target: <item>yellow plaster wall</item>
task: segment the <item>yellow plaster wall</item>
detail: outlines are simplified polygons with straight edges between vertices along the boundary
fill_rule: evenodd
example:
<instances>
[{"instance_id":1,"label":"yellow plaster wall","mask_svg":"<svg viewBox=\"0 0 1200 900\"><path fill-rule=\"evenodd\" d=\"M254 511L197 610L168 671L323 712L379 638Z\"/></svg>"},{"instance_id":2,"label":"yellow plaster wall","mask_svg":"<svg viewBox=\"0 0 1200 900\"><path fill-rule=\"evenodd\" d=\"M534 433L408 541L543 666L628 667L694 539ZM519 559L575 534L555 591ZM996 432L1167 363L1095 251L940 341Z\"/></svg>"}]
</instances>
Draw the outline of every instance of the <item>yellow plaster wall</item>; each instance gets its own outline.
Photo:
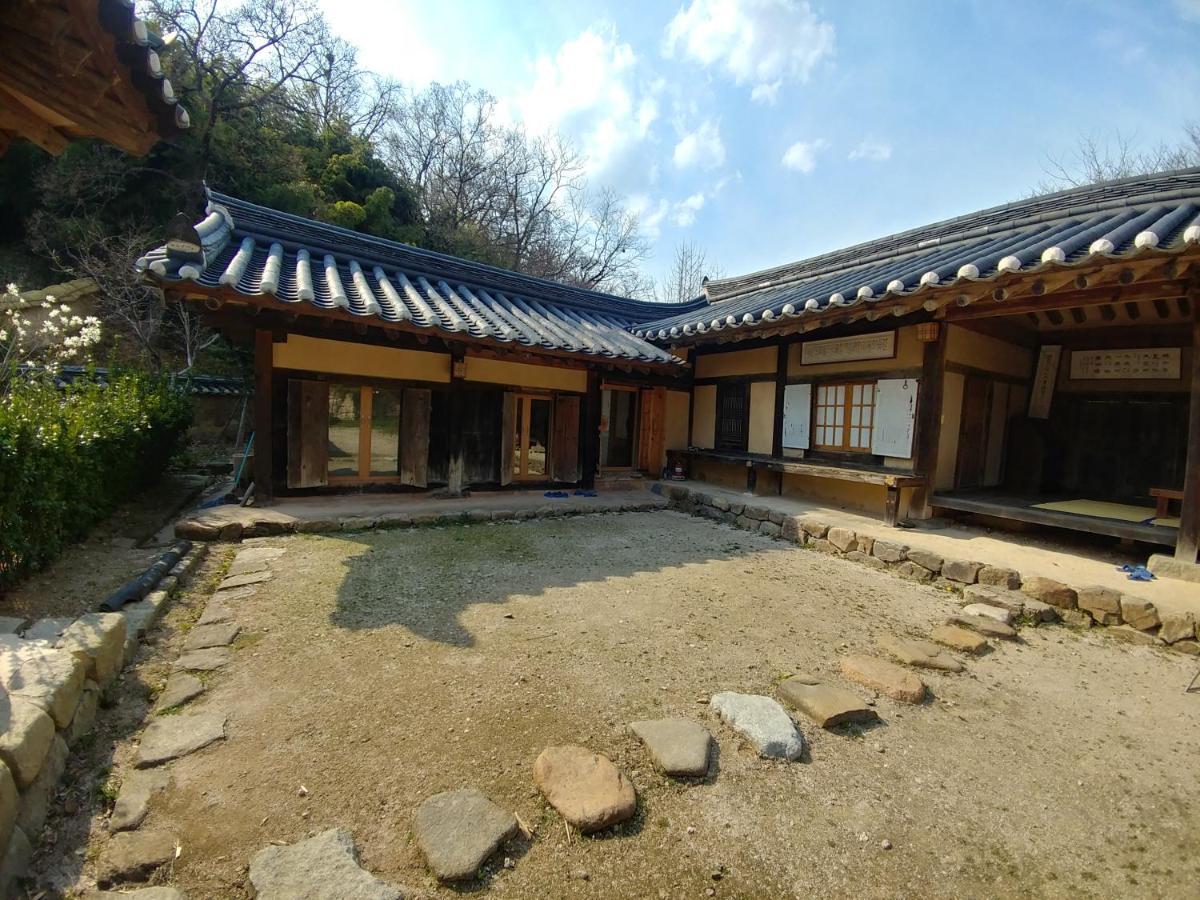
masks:
<instances>
[{"instance_id":1,"label":"yellow plaster wall","mask_svg":"<svg viewBox=\"0 0 1200 900\"><path fill-rule=\"evenodd\" d=\"M415 380L444 383L450 381L450 355L402 349L288 334L286 342L273 344L273 367L336 374L403 380Z\"/></svg>"},{"instance_id":2,"label":"yellow plaster wall","mask_svg":"<svg viewBox=\"0 0 1200 900\"><path fill-rule=\"evenodd\" d=\"M716 392L716 385L701 385L694 388L694 406L692 418L692 430L691 441L692 445L702 449L712 449L715 444Z\"/></svg>"},{"instance_id":3,"label":"yellow plaster wall","mask_svg":"<svg viewBox=\"0 0 1200 900\"><path fill-rule=\"evenodd\" d=\"M775 373L776 367L777 351L773 346L749 350L725 352L698 356L695 363L695 378L710 378Z\"/></svg>"},{"instance_id":4,"label":"yellow plaster wall","mask_svg":"<svg viewBox=\"0 0 1200 900\"><path fill-rule=\"evenodd\" d=\"M675 391L667 391L665 397L664 424L664 441L666 450L683 450L687 448L689 440L688 431L688 426L690 403L690 396L687 392Z\"/></svg>"},{"instance_id":5,"label":"yellow plaster wall","mask_svg":"<svg viewBox=\"0 0 1200 900\"><path fill-rule=\"evenodd\" d=\"M1032 377L1036 358L1035 352L1031 349L954 325L948 325L946 355L947 360L991 372L1022 378Z\"/></svg>"},{"instance_id":6,"label":"yellow plaster wall","mask_svg":"<svg viewBox=\"0 0 1200 900\"><path fill-rule=\"evenodd\" d=\"M944 374L943 389L943 399L935 484L935 490L952 490L955 482L958 442L961 425L961 412L965 380L962 375L954 372L948 372Z\"/></svg>"},{"instance_id":7,"label":"yellow plaster wall","mask_svg":"<svg viewBox=\"0 0 1200 900\"><path fill-rule=\"evenodd\" d=\"M547 390L585 392L587 388L587 374L585 370L517 363L486 358L467 356L465 360L466 368L465 380L473 382L492 383Z\"/></svg>"},{"instance_id":8,"label":"yellow plaster wall","mask_svg":"<svg viewBox=\"0 0 1200 900\"><path fill-rule=\"evenodd\" d=\"M896 352L894 358L805 365L801 364L801 342L789 345L787 370L789 377L821 377L841 374L878 373L883 374L898 370L919 369L923 362L923 344L917 339L915 325L898 328L896 339ZM811 335L810 340L822 340L818 332Z\"/></svg>"},{"instance_id":9,"label":"yellow plaster wall","mask_svg":"<svg viewBox=\"0 0 1200 900\"><path fill-rule=\"evenodd\" d=\"M749 394L750 409L749 414L748 452L770 454L773 446L775 394L775 382L751 382Z\"/></svg>"}]
</instances>

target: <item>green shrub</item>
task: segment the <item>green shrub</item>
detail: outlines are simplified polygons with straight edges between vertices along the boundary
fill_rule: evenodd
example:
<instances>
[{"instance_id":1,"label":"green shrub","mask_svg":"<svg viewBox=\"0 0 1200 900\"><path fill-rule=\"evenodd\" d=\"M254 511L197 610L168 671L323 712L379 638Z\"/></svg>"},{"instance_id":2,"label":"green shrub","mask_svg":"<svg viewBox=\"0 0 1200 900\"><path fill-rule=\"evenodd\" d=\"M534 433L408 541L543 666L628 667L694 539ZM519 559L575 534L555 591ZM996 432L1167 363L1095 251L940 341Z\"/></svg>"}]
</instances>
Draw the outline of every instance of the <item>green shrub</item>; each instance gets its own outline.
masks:
<instances>
[{"instance_id":1,"label":"green shrub","mask_svg":"<svg viewBox=\"0 0 1200 900\"><path fill-rule=\"evenodd\" d=\"M138 374L113 375L105 386L80 378L64 391L45 380L14 379L0 401L0 589L11 585L29 573L43 568L69 544L84 537L95 523L109 515L122 500L159 477L186 434L192 414L188 397L163 381Z\"/></svg>"}]
</instances>

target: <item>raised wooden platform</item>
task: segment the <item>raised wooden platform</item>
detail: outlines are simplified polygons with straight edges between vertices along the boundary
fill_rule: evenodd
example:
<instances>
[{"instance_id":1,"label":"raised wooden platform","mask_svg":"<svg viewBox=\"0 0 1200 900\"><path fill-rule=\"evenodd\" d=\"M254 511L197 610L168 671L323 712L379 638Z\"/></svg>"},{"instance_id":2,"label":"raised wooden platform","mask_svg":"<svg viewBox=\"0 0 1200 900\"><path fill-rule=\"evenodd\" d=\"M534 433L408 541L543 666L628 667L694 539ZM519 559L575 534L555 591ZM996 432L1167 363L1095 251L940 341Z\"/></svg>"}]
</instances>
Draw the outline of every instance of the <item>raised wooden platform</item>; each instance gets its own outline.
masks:
<instances>
[{"instance_id":1,"label":"raised wooden platform","mask_svg":"<svg viewBox=\"0 0 1200 900\"><path fill-rule=\"evenodd\" d=\"M1046 498L1031 498L987 492L964 492L960 493L934 493L931 503L935 511L942 510L969 513L1002 519L1173 547L1177 536L1177 528L1117 520L1037 508L1032 504L1045 502Z\"/></svg>"}]
</instances>

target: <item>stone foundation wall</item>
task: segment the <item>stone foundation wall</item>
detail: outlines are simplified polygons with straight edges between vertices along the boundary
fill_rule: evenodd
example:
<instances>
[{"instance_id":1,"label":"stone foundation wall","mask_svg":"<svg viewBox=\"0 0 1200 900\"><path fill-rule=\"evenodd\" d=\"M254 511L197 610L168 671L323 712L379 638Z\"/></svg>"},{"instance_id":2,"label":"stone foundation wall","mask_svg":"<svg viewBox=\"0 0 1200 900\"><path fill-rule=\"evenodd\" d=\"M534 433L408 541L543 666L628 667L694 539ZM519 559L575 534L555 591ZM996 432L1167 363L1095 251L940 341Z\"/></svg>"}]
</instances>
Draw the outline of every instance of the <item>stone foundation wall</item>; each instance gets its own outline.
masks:
<instances>
[{"instance_id":1,"label":"stone foundation wall","mask_svg":"<svg viewBox=\"0 0 1200 900\"><path fill-rule=\"evenodd\" d=\"M880 524L878 534L860 533L824 522L817 515L790 516L755 504L753 497L735 501L686 486L666 483L656 486L674 509L841 557L903 578L957 592L966 604L979 603L1015 610L1036 621L1060 621L1076 627L1108 626L1110 636L1130 643L1159 646L1200 657L1197 622L1191 613L1161 615L1152 602L1105 587L1091 586L1073 587L1051 579L972 561L948 558L897 541L898 532Z\"/></svg>"},{"instance_id":2,"label":"stone foundation wall","mask_svg":"<svg viewBox=\"0 0 1200 900\"><path fill-rule=\"evenodd\" d=\"M0 848L4 848L0 866L0 896L8 897L27 869L73 746L93 730L101 694L136 655L141 637L160 617L173 590L201 561L208 547L197 544L145 598L114 613L87 613L75 619L44 619L28 624L15 618L0 618L0 751Z\"/></svg>"}]
</instances>

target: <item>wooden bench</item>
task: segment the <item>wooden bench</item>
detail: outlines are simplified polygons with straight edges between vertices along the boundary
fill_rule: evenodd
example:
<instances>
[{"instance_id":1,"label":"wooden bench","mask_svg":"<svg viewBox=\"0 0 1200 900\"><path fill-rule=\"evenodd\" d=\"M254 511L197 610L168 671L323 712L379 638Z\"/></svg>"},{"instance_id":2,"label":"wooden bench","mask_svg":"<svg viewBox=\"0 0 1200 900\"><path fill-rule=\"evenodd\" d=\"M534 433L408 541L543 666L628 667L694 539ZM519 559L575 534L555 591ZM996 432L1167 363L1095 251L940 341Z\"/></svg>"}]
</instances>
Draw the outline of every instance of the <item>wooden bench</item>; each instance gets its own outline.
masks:
<instances>
[{"instance_id":1,"label":"wooden bench","mask_svg":"<svg viewBox=\"0 0 1200 900\"><path fill-rule=\"evenodd\" d=\"M1164 488L1151 488L1149 494L1156 499L1156 518L1164 518L1169 516L1170 505L1171 501L1183 501L1183 491Z\"/></svg>"},{"instance_id":2,"label":"wooden bench","mask_svg":"<svg viewBox=\"0 0 1200 900\"><path fill-rule=\"evenodd\" d=\"M897 522L901 489L923 487L927 481L922 477L874 467L848 465L802 459L773 457L768 455L714 450L690 450L681 454L688 458L743 465L748 469L747 489L753 491L758 470L862 483L882 485L886 488L884 523L893 527Z\"/></svg>"}]
</instances>

